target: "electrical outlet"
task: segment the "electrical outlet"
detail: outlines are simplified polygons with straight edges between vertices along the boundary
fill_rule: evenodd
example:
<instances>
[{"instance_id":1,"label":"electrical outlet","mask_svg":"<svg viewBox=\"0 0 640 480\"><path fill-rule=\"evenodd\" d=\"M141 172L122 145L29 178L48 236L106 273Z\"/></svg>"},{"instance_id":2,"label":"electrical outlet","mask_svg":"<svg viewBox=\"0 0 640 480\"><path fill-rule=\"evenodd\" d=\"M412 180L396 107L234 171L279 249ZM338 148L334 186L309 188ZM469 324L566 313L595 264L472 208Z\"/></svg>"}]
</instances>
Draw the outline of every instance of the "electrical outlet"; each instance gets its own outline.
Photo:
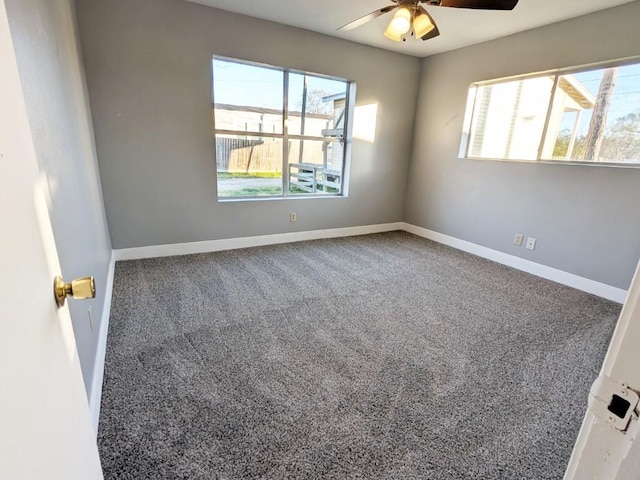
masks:
<instances>
[{"instance_id":1,"label":"electrical outlet","mask_svg":"<svg viewBox=\"0 0 640 480\"><path fill-rule=\"evenodd\" d=\"M535 238L530 237L528 238L527 239L526 248L530 250L535 250L536 240Z\"/></svg>"},{"instance_id":2,"label":"electrical outlet","mask_svg":"<svg viewBox=\"0 0 640 480\"><path fill-rule=\"evenodd\" d=\"M514 238L513 243L518 246L522 246L523 241L524 239L524 235L521 233L516 233Z\"/></svg>"},{"instance_id":3,"label":"electrical outlet","mask_svg":"<svg viewBox=\"0 0 640 480\"><path fill-rule=\"evenodd\" d=\"M296 222L297 220L297 214L295 212L291 212L290 215L290 222Z\"/></svg>"}]
</instances>

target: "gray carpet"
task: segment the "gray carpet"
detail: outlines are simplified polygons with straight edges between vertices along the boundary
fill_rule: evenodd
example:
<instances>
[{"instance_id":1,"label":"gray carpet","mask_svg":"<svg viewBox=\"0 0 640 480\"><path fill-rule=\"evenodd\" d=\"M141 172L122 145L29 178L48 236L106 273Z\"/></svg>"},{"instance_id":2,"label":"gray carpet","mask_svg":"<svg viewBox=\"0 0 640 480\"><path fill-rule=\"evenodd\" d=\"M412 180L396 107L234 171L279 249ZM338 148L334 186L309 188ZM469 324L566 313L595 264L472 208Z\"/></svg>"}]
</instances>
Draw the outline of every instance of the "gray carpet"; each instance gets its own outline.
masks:
<instances>
[{"instance_id":1,"label":"gray carpet","mask_svg":"<svg viewBox=\"0 0 640 480\"><path fill-rule=\"evenodd\" d=\"M602 299L400 232L318 241L197 255L117 263L98 441L106 479L561 479L586 407L588 390L600 366L621 307Z\"/></svg>"}]
</instances>

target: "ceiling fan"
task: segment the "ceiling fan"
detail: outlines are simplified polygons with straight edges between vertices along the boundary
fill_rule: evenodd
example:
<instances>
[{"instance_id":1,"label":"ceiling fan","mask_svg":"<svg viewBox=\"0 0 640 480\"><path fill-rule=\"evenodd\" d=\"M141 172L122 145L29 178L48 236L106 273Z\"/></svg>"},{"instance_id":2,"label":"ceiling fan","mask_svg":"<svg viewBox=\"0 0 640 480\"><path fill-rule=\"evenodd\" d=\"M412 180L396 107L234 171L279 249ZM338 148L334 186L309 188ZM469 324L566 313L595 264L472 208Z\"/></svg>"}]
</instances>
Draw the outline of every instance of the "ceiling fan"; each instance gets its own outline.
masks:
<instances>
[{"instance_id":1,"label":"ceiling fan","mask_svg":"<svg viewBox=\"0 0 640 480\"><path fill-rule=\"evenodd\" d=\"M376 10L337 29L347 31L357 28L385 14L396 10L384 33L385 37L397 42L406 41L405 35L409 33L416 38L427 40L437 37L440 33L432 17L422 5L471 9L496 10L512 10L517 4L519 0L391 0L395 4Z\"/></svg>"}]
</instances>

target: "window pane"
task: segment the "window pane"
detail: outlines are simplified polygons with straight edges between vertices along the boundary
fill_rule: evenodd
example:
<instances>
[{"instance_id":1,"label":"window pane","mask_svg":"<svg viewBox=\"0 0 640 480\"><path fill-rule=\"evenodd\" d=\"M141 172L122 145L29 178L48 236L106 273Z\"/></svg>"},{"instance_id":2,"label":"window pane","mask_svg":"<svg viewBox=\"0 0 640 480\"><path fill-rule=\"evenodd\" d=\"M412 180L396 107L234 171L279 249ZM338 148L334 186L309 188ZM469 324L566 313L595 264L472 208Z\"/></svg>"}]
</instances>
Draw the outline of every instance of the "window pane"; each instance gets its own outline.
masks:
<instances>
[{"instance_id":1,"label":"window pane","mask_svg":"<svg viewBox=\"0 0 640 480\"><path fill-rule=\"evenodd\" d=\"M469 157L523 160L536 160L537 158L554 81L554 76L533 78L477 87L474 110L469 141Z\"/></svg>"},{"instance_id":2,"label":"window pane","mask_svg":"<svg viewBox=\"0 0 640 480\"><path fill-rule=\"evenodd\" d=\"M214 130L216 149L218 196L222 198L236 197L285 196L292 194L340 194L342 190L342 177L344 150L343 145L346 128L347 94L350 84L346 81L312 74L296 73L281 68L248 64L241 61L214 58L212 62L213 74ZM284 190L291 182L291 188Z\"/></svg>"},{"instance_id":3,"label":"window pane","mask_svg":"<svg viewBox=\"0 0 640 480\"><path fill-rule=\"evenodd\" d=\"M547 137L542 155L542 159L616 163L640 163L640 65L632 65L581 72L560 77L551 114Z\"/></svg>"},{"instance_id":4,"label":"window pane","mask_svg":"<svg viewBox=\"0 0 640 480\"><path fill-rule=\"evenodd\" d=\"M345 108L347 89L347 83L343 81L290 72L289 79L288 112L288 133L294 135L300 135L320 137L342 135L344 128ZM337 134L335 130L341 131Z\"/></svg>"},{"instance_id":5,"label":"window pane","mask_svg":"<svg viewBox=\"0 0 640 480\"><path fill-rule=\"evenodd\" d=\"M263 196L282 195L282 182L283 141L279 138L266 138L247 136L216 135L216 154L218 185L218 197Z\"/></svg>"},{"instance_id":6,"label":"window pane","mask_svg":"<svg viewBox=\"0 0 640 480\"><path fill-rule=\"evenodd\" d=\"M298 140L289 142L288 162L289 174L289 194L339 194L341 189L342 169L344 153L342 142L336 138L323 140Z\"/></svg>"},{"instance_id":7,"label":"window pane","mask_svg":"<svg viewBox=\"0 0 640 480\"><path fill-rule=\"evenodd\" d=\"M221 60L213 59L213 75L215 126L216 130L228 130L257 133L261 132L276 133L282 133L283 105L283 93L284 71Z\"/></svg>"}]
</instances>

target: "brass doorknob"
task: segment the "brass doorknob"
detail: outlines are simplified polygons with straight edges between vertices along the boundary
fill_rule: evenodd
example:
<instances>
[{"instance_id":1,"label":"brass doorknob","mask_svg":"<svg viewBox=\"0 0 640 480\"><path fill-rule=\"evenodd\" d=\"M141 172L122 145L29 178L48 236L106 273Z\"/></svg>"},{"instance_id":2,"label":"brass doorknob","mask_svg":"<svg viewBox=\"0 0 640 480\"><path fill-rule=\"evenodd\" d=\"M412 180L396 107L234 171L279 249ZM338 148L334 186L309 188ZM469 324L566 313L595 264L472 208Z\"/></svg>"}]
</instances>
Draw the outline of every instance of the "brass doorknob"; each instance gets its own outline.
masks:
<instances>
[{"instance_id":1,"label":"brass doorknob","mask_svg":"<svg viewBox=\"0 0 640 480\"><path fill-rule=\"evenodd\" d=\"M56 304L61 308L64 304L67 296L71 296L75 299L84 299L95 298L96 293L94 277L85 277L74 280L69 283L65 283L62 277L58 276L54 280L54 293Z\"/></svg>"}]
</instances>

